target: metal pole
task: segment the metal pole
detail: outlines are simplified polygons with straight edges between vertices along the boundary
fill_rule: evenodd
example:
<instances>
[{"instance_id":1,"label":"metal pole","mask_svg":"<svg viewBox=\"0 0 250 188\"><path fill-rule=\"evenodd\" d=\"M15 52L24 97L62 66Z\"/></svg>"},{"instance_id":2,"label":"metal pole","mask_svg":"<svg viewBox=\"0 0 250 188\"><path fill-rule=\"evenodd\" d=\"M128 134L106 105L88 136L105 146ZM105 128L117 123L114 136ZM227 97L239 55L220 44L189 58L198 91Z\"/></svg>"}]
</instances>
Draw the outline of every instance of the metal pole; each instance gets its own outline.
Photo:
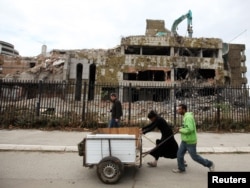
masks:
<instances>
[{"instance_id":1,"label":"metal pole","mask_svg":"<svg viewBox=\"0 0 250 188\"><path fill-rule=\"evenodd\" d=\"M41 101L42 89L42 80L39 80L38 89L38 99L36 109L36 116L39 116L40 114L40 105Z\"/></svg>"},{"instance_id":2,"label":"metal pole","mask_svg":"<svg viewBox=\"0 0 250 188\"><path fill-rule=\"evenodd\" d=\"M217 87L217 120L216 118L217 126L217 130L221 129L220 128L220 107L221 109L220 100L219 87Z\"/></svg>"},{"instance_id":3,"label":"metal pole","mask_svg":"<svg viewBox=\"0 0 250 188\"><path fill-rule=\"evenodd\" d=\"M176 123L177 115L176 110L177 106L176 101L176 84L174 84L174 127L176 127Z\"/></svg>"},{"instance_id":4,"label":"metal pole","mask_svg":"<svg viewBox=\"0 0 250 188\"><path fill-rule=\"evenodd\" d=\"M86 90L87 85L85 81L84 83L84 88L83 93L84 91L83 96L83 101L82 114L82 121L85 121L85 114L86 100L85 101L86 97L86 93L87 89Z\"/></svg>"},{"instance_id":5,"label":"metal pole","mask_svg":"<svg viewBox=\"0 0 250 188\"><path fill-rule=\"evenodd\" d=\"M129 83L129 103L128 116L128 124L130 127L131 119L131 104L132 98L131 89L132 89L131 86L132 88L131 83Z\"/></svg>"}]
</instances>

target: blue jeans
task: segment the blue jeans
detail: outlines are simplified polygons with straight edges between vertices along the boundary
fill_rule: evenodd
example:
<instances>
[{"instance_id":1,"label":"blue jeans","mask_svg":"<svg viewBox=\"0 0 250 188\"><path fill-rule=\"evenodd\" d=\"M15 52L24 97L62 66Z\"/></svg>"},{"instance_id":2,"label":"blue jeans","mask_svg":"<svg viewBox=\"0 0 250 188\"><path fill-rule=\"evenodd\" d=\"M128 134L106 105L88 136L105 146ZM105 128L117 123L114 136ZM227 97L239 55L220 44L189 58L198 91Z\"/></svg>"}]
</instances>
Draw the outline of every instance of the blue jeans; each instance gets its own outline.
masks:
<instances>
[{"instance_id":1,"label":"blue jeans","mask_svg":"<svg viewBox=\"0 0 250 188\"><path fill-rule=\"evenodd\" d=\"M118 127L120 127L120 121L119 119L117 123L115 120L115 118L113 118L110 120L109 127L109 128Z\"/></svg>"},{"instance_id":2,"label":"blue jeans","mask_svg":"<svg viewBox=\"0 0 250 188\"><path fill-rule=\"evenodd\" d=\"M208 167L208 168L212 166L212 161L211 161L207 159L202 158L201 156L197 154L196 148L196 144L188 144L183 141L181 141L181 143L177 153L178 170L185 171L184 158L185 152L186 154L187 150L193 160L206 167Z\"/></svg>"}]
</instances>

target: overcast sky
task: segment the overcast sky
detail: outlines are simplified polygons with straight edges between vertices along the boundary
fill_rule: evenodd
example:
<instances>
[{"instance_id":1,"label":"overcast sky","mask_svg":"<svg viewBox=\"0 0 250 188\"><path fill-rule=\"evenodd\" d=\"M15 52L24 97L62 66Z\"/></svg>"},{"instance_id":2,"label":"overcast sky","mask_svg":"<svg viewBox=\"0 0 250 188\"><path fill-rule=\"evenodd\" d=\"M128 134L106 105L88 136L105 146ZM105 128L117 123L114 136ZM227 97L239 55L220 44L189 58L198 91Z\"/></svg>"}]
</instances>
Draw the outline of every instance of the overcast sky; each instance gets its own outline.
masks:
<instances>
[{"instance_id":1,"label":"overcast sky","mask_svg":"<svg viewBox=\"0 0 250 188\"><path fill-rule=\"evenodd\" d=\"M121 38L132 35L144 35L146 27L146 19L159 19L165 21L165 27L170 29L174 21L191 10L193 17L193 37L221 38L224 42L246 44L246 51L248 71L250 76L250 64L248 60L250 57L250 43L249 39L250 17L250 0L146 0L0 0L0 40L12 43L21 56L35 56L41 53L41 49L43 44L47 45L47 50L58 49L84 49L101 48L108 49L119 45ZM187 36L187 21L185 20L178 25L178 35Z\"/></svg>"}]
</instances>

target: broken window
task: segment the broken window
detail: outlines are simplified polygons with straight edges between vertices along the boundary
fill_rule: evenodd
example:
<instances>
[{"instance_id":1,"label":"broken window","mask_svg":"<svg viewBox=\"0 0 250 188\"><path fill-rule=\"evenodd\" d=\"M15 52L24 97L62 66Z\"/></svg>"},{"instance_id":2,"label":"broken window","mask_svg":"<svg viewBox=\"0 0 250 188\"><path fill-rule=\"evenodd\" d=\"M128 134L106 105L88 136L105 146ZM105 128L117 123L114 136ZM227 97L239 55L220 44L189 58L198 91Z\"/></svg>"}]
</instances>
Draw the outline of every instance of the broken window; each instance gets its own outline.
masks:
<instances>
[{"instance_id":1,"label":"broken window","mask_svg":"<svg viewBox=\"0 0 250 188\"><path fill-rule=\"evenodd\" d=\"M62 54L66 54L66 51L59 51L59 54L64 55Z\"/></svg>"},{"instance_id":2,"label":"broken window","mask_svg":"<svg viewBox=\"0 0 250 188\"><path fill-rule=\"evenodd\" d=\"M125 49L125 54L135 54L140 55L140 46L127 46Z\"/></svg>"},{"instance_id":3,"label":"broken window","mask_svg":"<svg viewBox=\"0 0 250 188\"><path fill-rule=\"evenodd\" d=\"M102 87L101 95L101 99L104 100L110 100L110 97L109 97L111 93L115 93L116 91L115 87Z\"/></svg>"},{"instance_id":4,"label":"broken window","mask_svg":"<svg viewBox=\"0 0 250 188\"><path fill-rule=\"evenodd\" d=\"M166 56L170 56L170 47L153 46L143 46L142 49L142 55L159 55Z\"/></svg>"},{"instance_id":5,"label":"broken window","mask_svg":"<svg viewBox=\"0 0 250 188\"><path fill-rule=\"evenodd\" d=\"M139 71L135 73L124 73L123 75L123 79L126 80L133 80L137 81L135 80L142 81L165 81L165 72L162 70L148 70L144 71Z\"/></svg>"},{"instance_id":6,"label":"broken window","mask_svg":"<svg viewBox=\"0 0 250 188\"><path fill-rule=\"evenodd\" d=\"M202 51L203 57L212 58L218 58L218 49L203 49Z\"/></svg>"},{"instance_id":7,"label":"broken window","mask_svg":"<svg viewBox=\"0 0 250 188\"><path fill-rule=\"evenodd\" d=\"M126 80L137 80L137 73L123 73L123 79Z\"/></svg>"},{"instance_id":8,"label":"broken window","mask_svg":"<svg viewBox=\"0 0 250 188\"><path fill-rule=\"evenodd\" d=\"M215 75L215 70L213 69L199 69L198 73L199 71L199 77L203 79L214 79Z\"/></svg>"},{"instance_id":9,"label":"broken window","mask_svg":"<svg viewBox=\"0 0 250 188\"><path fill-rule=\"evenodd\" d=\"M195 48L180 48L178 49L179 50L175 49L175 55L183 56L192 57L201 57L201 49Z\"/></svg>"},{"instance_id":10,"label":"broken window","mask_svg":"<svg viewBox=\"0 0 250 188\"><path fill-rule=\"evenodd\" d=\"M230 77L224 77L225 85L228 85L229 86L231 82L230 79Z\"/></svg>"},{"instance_id":11,"label":"broken window","mask_svg":"<svg viewBox=\"0 0 250 188\"><path fill-rule=\"evenodd\" d=\"M180 68L176 68L175 71L175 80L182 80L189 79L187 80L200 79L214 79L215 75L215 70L213 69L194 69Z\"/></svg>"},{"instance_id":12,"label":"broken window","mask_svg":"<svg viewBox=\"0 0 250 188\"><path fill-rule=\"evenodd\" d=\"M35 67L36 63L34 62L30 62L29 65L30 68Z\"/></svg>"},{"instance_id":13,"label":"broken window","mask_svg":"<svg viewBox=\"0 0 250 188\"><path fill-rule=\"evenodd\" d=\"M176 68L175 71L175 80L181 80L186 79L188 73L188 69L184 68Z\"/></svg>"}]
</instances>

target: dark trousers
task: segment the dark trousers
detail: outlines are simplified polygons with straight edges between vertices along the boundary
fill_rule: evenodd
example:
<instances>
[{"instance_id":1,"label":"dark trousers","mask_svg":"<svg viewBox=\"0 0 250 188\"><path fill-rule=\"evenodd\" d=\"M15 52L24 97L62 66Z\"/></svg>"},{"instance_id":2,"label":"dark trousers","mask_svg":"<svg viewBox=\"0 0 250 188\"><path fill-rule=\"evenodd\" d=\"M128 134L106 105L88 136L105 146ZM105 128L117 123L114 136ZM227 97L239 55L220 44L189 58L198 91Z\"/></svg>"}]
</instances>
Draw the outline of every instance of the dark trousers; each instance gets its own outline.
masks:
<instances>
[{"instance_id":1,"label":"dark trousers","mask_svg":"<svg viewBox=\"0 0 250 188\"><path fill-rule=\"evenodd\" d=\"M109 128L115 128L116 126L116 128L120 127L120 120L118 120L118 122L114 119L116 118L112 118L109 124Z\"/></svg>"}]
</instances>

